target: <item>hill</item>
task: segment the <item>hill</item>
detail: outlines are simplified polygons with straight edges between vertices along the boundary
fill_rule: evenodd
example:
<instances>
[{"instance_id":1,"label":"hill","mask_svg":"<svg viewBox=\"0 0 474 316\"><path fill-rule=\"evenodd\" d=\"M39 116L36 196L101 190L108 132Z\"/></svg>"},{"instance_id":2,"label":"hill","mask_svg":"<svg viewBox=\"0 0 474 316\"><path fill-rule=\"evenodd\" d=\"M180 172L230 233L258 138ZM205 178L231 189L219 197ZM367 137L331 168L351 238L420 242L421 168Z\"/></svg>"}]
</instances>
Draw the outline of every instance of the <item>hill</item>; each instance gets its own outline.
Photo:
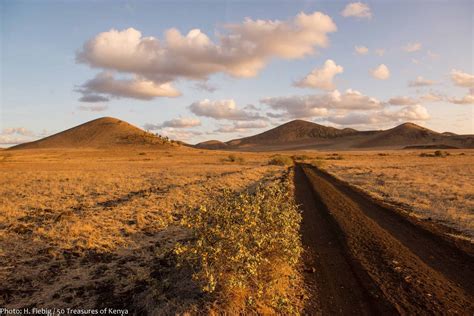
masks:
<instances>
[{"instance_id":1,"label":"hill","mask_svg":"<svg viewBox=\"0 0 474 316\"><path fill-rule=\"evenodd\" d=\"M423 144L432 144L441 141L446 137L441 134L436 132L412 123L405 123L390 129L381 131L360 144L356 147L382 147L403 146Z\"/></svg>"},{"instance_id":2,"label":"hill","mask_svg":"<svg viewBox=\"0 0 474 316\"><path fill-rule=\"evenodd\" d=\"M63 148L99 148L103 149L108 148L126 146L154 146L177 146L164 139L118 119L109 117L105 117L93 120L64 131L39 140L18 145L10 148L10 150L21 149Z\"/></svg>"},{"instance_id":3,"label":"hill","mask_svg":"<svg viewBox=\"0 0 474 316\"><path fill-rule=\"evenodd\" d=\"M349 128L339 129L301 120L294 120L262 133L253 136L222 142L214 140L197 144L197 148L257 151L293 150L306 149L335 150L348 150L378 148L399 149L411 146L434 148L438 146L445 148L474 148L474 137L470 135L457 135L450 133L439 133L412 123L405 123L387 130L359 131Z\"/></svg>"},{"instance_id":4,"label":"hill","mask_svg":"<svg viewBox=\"0 0 474 316\"><path fill-rule=\"evenodd\" d=\"M210 140L208 141L202 142L197 144L194 146L195 148L206 149L213 149L215 150L220 149L224 149L228 148L228 144L217 140Z\"/></svg>"},{"instance_id":5,"label":"hill","mask_svg":"<svg viewBox=\"0 0 474 316\"><path fill-rule=\"evenodd\" d=\"M352 129L339 129L325 126L302 120L294 120L262 133L254 136L229 141L227 144L231 146L256 145L278 145L311 140L328 139L357 134L358 132Z\"/></svg>"}]
</instances>

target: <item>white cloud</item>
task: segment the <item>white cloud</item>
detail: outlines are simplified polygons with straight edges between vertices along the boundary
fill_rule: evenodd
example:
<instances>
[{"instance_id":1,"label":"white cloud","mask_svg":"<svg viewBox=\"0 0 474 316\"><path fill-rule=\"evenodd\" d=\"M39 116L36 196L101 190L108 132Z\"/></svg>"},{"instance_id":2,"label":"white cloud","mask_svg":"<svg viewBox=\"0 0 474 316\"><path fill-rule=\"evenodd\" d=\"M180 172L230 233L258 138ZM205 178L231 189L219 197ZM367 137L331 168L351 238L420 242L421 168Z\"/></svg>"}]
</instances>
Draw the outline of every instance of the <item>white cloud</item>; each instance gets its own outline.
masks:
<instances>
[{"instance_id":1,"label":"white cloud","mask_svg":"<svg viewBox=\"0 0 474 316\"><path fill-rule=\"evenodd\" d=\"M418 42L411 42L413 43L409 43L403 47L403 49L405 52L409 52L409 53L421 50L422 46L422 44Z\"/></svg>"},{"instance_id":2,"label":"white cloud","mask_svg":"<svg viewBox=\"0 0 474 316\"><path fill-rule=\"evenodd\" d=\"M385 110L382 114L386 117L394 120L398 120L399 122L408 121L422 121L430 119L430 116L426 108L419 104L407 106L397 111L391 111Z\"/></svg>"},{"instance_id":3,"label":"white cloud","mask_svg":"<svg viewBox=\"0 0 474 316\"><path fill-rule=\"evenodd\" d=\"M104 111L108 109L108 106L106 105L96 105L84 106L82 105L77 108L82 111L96 112L100 112Z\"/></svg>"},{"instance_id":4,"label":"white cloud","mask_svg":"<svg viewBox=\"0 0 474 316\"><path fill-rule=\"evenodd\" d=\"M385 52L385 49L382 49L380 48L375 50L375 54L379 56L384 56Z\"/></svg>"},{"instance_id":5,"label":"white cloud","mask_svg":"<svg viewBox=\"0 0 474 316\"><path fill-rule=\"evenodd\" d=\"M474 95L472 94L468 94L460 98L450 98L446 99L451 103L456 104L474 104Z\"/></svg>"},{"instance_id":6,"label":"white cloud","mask_svg":"<svg viewBox=\"0 0 474 316\"><path fill-rule=\"evenodd\" d=\"M365 18L369 19L372 17L372 13L370 7L366 4L359 2L355 2L347 5L341 13L342 16L346 17L350 17Z\"/></svg>"},{"instance_id":7,"label":"white cloud","mask_svg":"<svg viewBox=\"0 0 474 316\"><path fill-rule=\"evenodd\" d=\"M268 127L268 123L266 121L260 120L259 121L247 122L240 121L236 122L235 121L233 125L222 125L217 129L213 132L224 133L230 133L243 132L250 129L264 128Z\"/></svg>"},{"instance_id":8,"label":"white cloud","mask_svg":"<svg viewBox=\"0 0 474 316\"><path fill-rule=\"evenodd\" d=\"M25 128L21 127L16 127L14 128L4 128L1 133L1 134L6 135L14 135L31 136L33 135L33 132Z\"/></svg>"},{"instance_id":9,"label":"white cloud","mask_svg":"<svg viewBox=\"0 0 474 316\"><path fill-rule=\"evenodd\" d=\"M180 95L180 92L173 87L170 82L158 84L152 81L144 79L141 77L136 76L132 79L116 79L111 72L101 72L94 78L83 84L80 91L86 96L93 94L103 94L115 97L122 97L139 99L144 100L150 100L157 97L176 97Z\"/></svg>"},{"instance_id":10,"label":"white cloud","mask_svg":"<svg viewBox=\"0 0 474 316\"><path fill-rule=\"evenodd\" d=\"M224 25L224 32L218 32L217 42L213 42L209 37L198 29L192 29L184 36L178 29L173 28L166 31L162 40L152 37L144 37L139 30L131 28L121 31L113 29L99 34L85 43L76 56L77 62L87 64L92 67L111 70L136 75L138 80L155 84L154 90L160 87L168 92L157 95L176 96L176 91L171 86L171 82L181 78L196 80L205 80L211 75L217 73L225 73L235 77L255 77L271 58L296 59L314 53L316 48L328 46L328 34L338 29L329 16L319 12L310 14L300 13L288 21L270 20L254 20L247 18L242 23Z\"/></svg>"},{"instance_id":11,"label":"white cloud","mask_svg":"<svg viewBox=\"0 0 474 316\"><path fill-rule=\"evenodd\" d=\"M422 76L417 76L415 80L414 81L410 81L408 85L410 87L415 87L430 86L436 83L435 81L423 78Z\"/></svg>"},{"instance_id":12,"label":"white cloud","mask_svg":"<svg viewBox=\"0 0 474 316\"><path fill-rule=\"evenodd\" d=\"M426 109L426 108L418 104L416 105L411 105L395 111L386 110L365 112L352 112L330 116L326 118L330 122L342 125L371 125L397 122L416 121L424 121L429 120L430 116Z\"/></svg>"},{"instance_id":13,"label":"white cloud","mask_svg":"<svg viewBox=\"0 0 474 316\"><path fill-rule=\"evenodd\" d=\"M365 46L355 46L355 48L354 48L356 53L360 55L365 55L369 53L369 49Z\"/></svg>"},{"instance_id":14,"label":"white cloud","mask_svg":"<svg viewBox=\"0 0 474 316\"><path fill-rule=\"evenodd\" d=\"M199 119L189 118L175 118L164 122L160 124L152 124L148 123L143 126L147 130L157 130L170 127L173 128L187 128L196 127L201 125L201 121Z\"/></svg>"},{"instance_id":15,"label":"white cloud","mask_svg":"<svg viewBox=\"0 0 474 316\"><path fill-rule=\"evenodd\" d=\"M439 102L444 100L445 98L444 96L438 93L432 92L430 92L426 94L421 96L420 99L421 101L430 103L431 102Z\"/></svg>"},{"instance_id":16,"label":"white cloud","mask_svg":"<svg viewBox=\"0 0 474 316\"><path fill-rule=\"evenodd\" d=\"M201 136L203 133L200 131L185 130L177 128L170 127L166 127L168 128L161 129L159 133L161 136L168 137L173 140L188 141L193 139L197 136Z\"/></svg>"},{"instance_id":17,"label":"white cloud","mask_svg":"<svg viewBox=\"0 0 474 316\"><path fill-rule=\"evenodd\" d=\"M13 145L31 141L34 140L34 133L31 131L23 127L15 127L11 128L5 128L1 131L0 136L0 144L5 145Z\"/></svg>"},{"instance_id":18,"label":"white cloud","mask_svg":"<svg viewBox=\"0 0 474 316\"><path fill-rule=\"evenodd\" d=\"M390 71L386 65L384 64L382 64L378 66L370 71L371 75L375 78L379 80L385 80L389 78L390 76Z\"/></svg>"},{"instance_id":19,"label":"white cloud","mask_svg":"<svg viewBox=\"0 0 474 316\"><path fill-rule=\"evenodd\" d=\"M335 86L333 82L334 76L338 74L343 72L343 67L336 64L333 60L327 59L322 68L316 68L311 71L307 76L294 84L295 86L302 87L306 87L317 88L325 90L334 90Z\"/></svg>"},{"instance_id":20,"label":"white cloud","mask_svg":"<svg viewBox=\"0 0 474 316\"><path fill-rule=\"evenodd\" d=\"M234 100L233 99L225 100L220 100L212 101L208 99L204 99L193 103L189 107L190 111L198 116L209 117L218 120L226 119L227 120L255 120L263 118L256 113L250 112L242 109L238 109Z\"/></svg>"},{"instance_id":21,"label":"white cloud","mask_svg":"<svg viewBox=\"0 0 474 316\"><path fill-rule=\"evenodd\" d=\"M267 115L274 118L284 117L289 118L308 118L326 116L330 110L351 110L376 109L382 107L382 103L378 100L364 95L357 90L348 89L342 94L337 90L325 94L282 97L274 97L261 99L261 103L268 105L274 110L281 111L284 113L268 113Z\"/></svg>"},{"instance_id":22,"label":"white cloud","mask_svg":"<svg viewBox=\"0 0 474 316\"><path fill-rule=\"evenodd\" d=\"M391 105L414 105L418 103L418 100L414 99L410 97L403 96L400 96L392 98L387 102Z\"/></svg>"},{"instance_id":23,"label":"white cloud","mask_svg":"<svg viewBox=\"0 0 474 316\"><path fill-rule=\"evenodd\" d=\"M461 87L474 88L474 75L459 70L453 69L450 74L452 80L454 84Z\"/></svg>"}]
</instances>

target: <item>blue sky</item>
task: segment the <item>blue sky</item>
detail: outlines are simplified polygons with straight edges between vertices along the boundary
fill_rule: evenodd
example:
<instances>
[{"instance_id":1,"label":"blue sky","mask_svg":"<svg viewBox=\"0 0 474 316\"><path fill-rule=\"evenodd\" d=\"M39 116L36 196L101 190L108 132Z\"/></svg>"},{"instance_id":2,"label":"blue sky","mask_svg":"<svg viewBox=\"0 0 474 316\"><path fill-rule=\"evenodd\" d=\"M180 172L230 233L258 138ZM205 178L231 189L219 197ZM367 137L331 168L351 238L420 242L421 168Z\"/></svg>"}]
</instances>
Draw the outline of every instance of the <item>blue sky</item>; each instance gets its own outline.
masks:
<instances>
[{"instance_id":1,"label":"blue sky","mask_svg":"<svg viewBox=\"0 0 474 316\"><path fill-rule=\"evenodd\" d=\"M338 127L347 126L363 129L389 128L408 120L441 132L474 133L473 98L473 1L371 1L360 3L337 1L146 1L63 1L1 1L1 70L0 142L9 143L35 139L102 116L112 116L166 135L193 143L210 139L226 140L263 131L291 119L300 118ZM99 46L97 39L100 33L112 36L111 29L123 32L113 38L122 46L132 33L124 33L129 27L140 32L142 38L152 36L167 55L166 60L160 60L156 50L148 50L146 57L156 53L149 65L153 71L133 66L141 60L138 54L116 59L114 48ZM207 35L212 48L196 57L197 46L176 52L166 48L164 33L171 28L179 30L183 37L194 28ZM300 12L315 19L314 12L321 12L337 27L337 31L323 31L327 24L316 21L305 31L327 36L327 46L292 32ZM240 44L245 41L263 47L254 53L263 65L256 70L251 66L241 66L245 70L255 70L253 75L236 75L235 64L246 62L241 56L214 55L223 48L251 51ZM269 35L261 30L275 21L290 28L290 36L280 35L278 29ZM344 71L320 79L326 60L331 60ZM239 43L227 45L218 38L230 33L240 36ZM246 18L262 20L261 24L254 23L246 34L242 27ZM109 100L98 102L79 102L85 95ZM385 65L390 74L370 73L381 65ZM314 52L299 53L294 51L298 45L311 48ZM213 92L196 88L197 83L215 87ZM421 76L418 87L409 87L408 83ZM356 53L355 46L368 48L367 54ZM88 57L78 64L76 57L81 51ZM103 77L91 82L100 73L108 73L107 81ZM228 24L238 25L237 31L226 28ZM314 70L315 83L306 77ZM214 65L208 65L221 57L226 60ZM141 87L154 85L143 93ZM82 47L87 42L92 43L87 49ZM171 69L174 62L179 70ZM306 82L296 87L295 82ZM154 62L163 64L154 68Z\"/></svg>"}]
</instances>

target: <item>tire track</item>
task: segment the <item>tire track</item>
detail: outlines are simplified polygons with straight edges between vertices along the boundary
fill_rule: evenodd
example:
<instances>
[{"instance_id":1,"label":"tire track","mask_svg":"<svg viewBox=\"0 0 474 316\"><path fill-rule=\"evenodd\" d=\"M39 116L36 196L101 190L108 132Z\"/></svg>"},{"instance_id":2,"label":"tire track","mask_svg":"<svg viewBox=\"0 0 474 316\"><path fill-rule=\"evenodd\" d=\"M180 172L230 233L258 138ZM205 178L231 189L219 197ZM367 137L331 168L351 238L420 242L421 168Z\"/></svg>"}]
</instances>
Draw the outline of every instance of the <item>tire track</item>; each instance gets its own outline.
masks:
<instances>
[{"instance_id":1,"label":"tire track","mask_svg":"<svg viewBox=\"0 0 474 316\"><path fill-rule=\"evenodd\" d=\"M307 314L337 314L341 315L356 314L440 314L459 315L472 314L474 310L472 293L470 285L474 283L472 276L472 257L461 252L452 245L442 242L438 236L431 237L425 230L410 223L404 224L403 219L394 220L396 213L390 214L381 212L379 205L349 188L341 188L336 180L308 165L297 165L295 175L295 185L297 202L301 203L304 212L302 230L304 244L308 249L309 256L305 259L306 271L316 271L305 275L312 299L307 308ZM429 258L435 254L436 264L430 263ZM456 273L461 275L457 278L453 277ZM452 259L453 254L457 254L456 259Z\"/></svg>"}]
</instances>

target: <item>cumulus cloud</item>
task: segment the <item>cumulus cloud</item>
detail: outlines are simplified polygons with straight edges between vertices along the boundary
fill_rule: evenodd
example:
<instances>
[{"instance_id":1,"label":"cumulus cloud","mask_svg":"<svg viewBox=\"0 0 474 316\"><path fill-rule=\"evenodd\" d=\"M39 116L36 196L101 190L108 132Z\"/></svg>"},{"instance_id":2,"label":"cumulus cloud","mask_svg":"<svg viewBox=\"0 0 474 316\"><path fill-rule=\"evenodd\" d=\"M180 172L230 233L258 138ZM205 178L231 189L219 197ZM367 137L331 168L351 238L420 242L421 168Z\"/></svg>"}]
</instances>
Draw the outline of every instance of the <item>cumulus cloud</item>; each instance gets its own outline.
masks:
<instances>
[{"instance_id":1,"label":"cumulus cloud","mask_svg":"<svg viewBox=\"0 0 474 316\"><path fill-rule=\"evenodd\" d=\"M372 17L372 13L370 8L367 4L360 2L355 2L347 5L341 13L342 16L346 17L350 17L365 18L369 19Z\"/></svg>"},{"instance_id":2,"label":"cumulus cloud","mask_svg":"<svg viewBox=\"0 0 474 316\"><path fill-rule=\"evenodd\" d=\"M435 81L423 78L422 76L417 76L415 80L414 81L410 81L408 85L410 86L408 87L415 87L430 86L436 83Z\"/></svg>"},{"instance_id":3,"label":"cumulus cloud","mask_svg":"<svg viewBox=\"0 0 474 316\"><path fill-rule=\"evenodd\" d=\"M454 97L446 99L451 103L456 104L466 104L466 105L470 104L474 104L474 96L473 94L469 94L467 95L466 95L461 98L454 98Z\"/></svg>"},{"instance_id":4,"label":"cumulus cloud","mask_svg":"<svg viewBox=\"0 0 474 316\"><path fill-rule=\"evenodd\" d=\"M0 135L0 144L5 145L13 145L31 141L34 140L34 133L28 129L27 129L23 127L13 127L11 128L5 128L1 130Z\"/></svg>"},{"instance_id":5,"label":"cumulus cloud","mask_svg":"<svg viewBox=\"0 0 474 316\"><path fill-rule=\"evenodd\" d=\"M81 86L81 92L86 96L93 94L103 94L115 97L122 97L139 99L144 100L150 100L157 97L175 97L180 96L180 92L175 89L170 82L162 83L158 84L153 81L144 79L143 77L136 76L132 79L115 79L113 72L100 72L96 77L88 81Z\"/></svg>"},{"instance_id":6,"label":"cumulus cloud","mask_svg":"<svg viewBox=\"0 0 474 316\"><path fill-rule=\"evenodd\" d=\"M162 40L152 37L142 36L141 32L133 28L120 31L114 29L99 34L85 43L76 56L77 62L86 64L94 68L106 69L135 75L140 82L151 82L154 86L152 90L159 89L160 93L155 92L152 96L176 96L176 91L171 88L171 82L181 78L196 80L206 80L210 75L221 72L236 77L255 77L271 58L295 59L314 53L316 48L328 46L328 34L338 29L329 16L319 12L310 14L300 13L288 21L270 20L254 20L247 18L242 23L225 25L223 32L218 32L217 41L213 42L206 34L195 28L184 35L178 30L173 28L166 31ZM142 97L142 94L126 93L129 95Z\"/></svg>"},{"instance_id":7,"label":"cumulus cloud","mask_svg":"<svg viewBox=\"0 0 474 316\"><path fill-rule=\"evenodd\" d=\"M390 76L390 71L388 67L384 64L380 64L380 65L370 71L371 75L375 78L379 80L385 80L389 78Z\"/></svg>"},{"instance_id":8,"label":"cumulus cloud","mask_svg":"<svg viewBox=\"0 0 474 316\"><path fill-rule=\"evenodd\" d=\"M460 70L453 69L450 74L452 80L455 85L461 87L474 88L474 75L472 74L467 73Z\"/></svg>"},{"instance_id":9,"label":"cumulus cloud","mask_svg":"<svg viewBox=\"0 0 474 316\"><path fill-rule=\"evenodd\" d=\"M193 103L189 107L190 111L196 115L204 117L209 117L218 120L242 120L240 121L262 119L262 117L257 113L252 112L245 110L237 108L235 101L233 99L212 101L208 99L204 99Z\"/></svg>"},{"instance_id":10,"label":"cumulus cloud","mask_svg":"<svg viewBox=\"0 0 474 316\"><path fill-rule=\"evenodd\" d=\"M311 71L308 75L293 85L300 87L306 87L317 88L325 90L334 90L335 86L333 82L334 77L338 74L343 72L343 67L336 64L333 60L327 59L322 68L316 68Z\"/></svg>"},{"instance_id":11,"label":"cumulus cloud","mask_svg":"<svg viewBox=\"0 0 474 316\"><path fill-rule=\"evenodd\" d=\"M266 104L274 110L280 111L283 113L269 113L268 116L275 118L283 117L292 118L306 118L319 117L327 115L329 110L353 110L376 109L382 107L382 103L376 99L365 95L355 90L349 89L342 93L336 90L329 93L318 95L311 95L263 98L260 103Z\"/></svg>"},{"instance_id":12,"label":"cumulus cloud","mask_svg":"<svg viewBox=\"0 0 474 316\"><path fill-rule=\"evenodd\" d=\"M189 118L177 118L170 120L162 122L164 123L158 124L152 124L148 123L143 126L147 130L157 130L165 128L187 128L196 127L201 125L201 121L199 119Z\"/></svg>"},{"instance_id":13,"label":"cumulus cloud","mask_svg":"<svg viewBox=\"0 0 474 316\"><path fill-rule=\"evenodd\" d=\"M422 44L418 42L411 42L404 46L403 49L404 51L410 53L415 52L421 50L422 46Z\"/></svg>"},{"instance_id":14,"label":"cumulus cloud","mask_svg":"<svg viewBox=\"0 0 474 316\"><path fill-rule=\"evenodd\" d=\"M268 125L267 121L259 120L257 121L246 122L242 121L234 122L234 124L232 125L222 125L217 129L213 132L222 133L228 133L243 132L250 129L264 128L268 127Z\"/></svg>"},{"instance_id":15,"label":"cumulus cloud","mask_svg":"<svg viewBox=\"0 0 474 316\"><path fill-rule=\"evenodd\" d=\"M162 136L168 137L173 140L188 141L189 141L195 138L195 137L203 135L203 132L199 131L188 130L178 129L180 128L166 127L168 128L161 129L159 133Z\"/></svg>"},{"instance_id":16,"label":"cumulus cloud","mask_svg":"<svg viewBox=\"0 0 474 316\"><path fill-rule=\"evenodd\" d=\"M81 111L97 112L101 112L104 111L108 109L108 106L106 105L98 105L84 106L82 105L77 108Z\"/></svg>"},{"instance_id":17,"label":"cumulus cloud","mask_svg":"<svg viewBox=\"0 0 474 316\"><path fill-rule=\"evenodd\" d=\"M4 128L1 133L1 134L6 135L15 135L28 136L32 136L33 134L33 132L23 127L15 127L13 128Z\"/></svg>"},{"instance_id":18,"label":"cumulus cloud","mask_svg":"<svg viewBox=\"0 0 474 316\"><path fill-rule=\"evenodd\" d=\"M367 112L353 112L331 116L325 118L330 122L342 125L370 125L396 122L417 121L427 121L430 117L428 111L422 106L418 104L407 106L395 111L391 110L382 110Z\"/></svg>"},{"instance_id":19,"label":"cumulus cloud","mask_svg":"<svg viewBox=\"0 0 474 316\"><path fill-rule=\"evenodd\" d=\"M396 97L389 99L388 103L391 105L414 105L418 103L418 100L414 99L410 97L403 96L399 96L397 97Z\"/></svg>"},{"instance_id":20,"label":"cumulus cloud","mask_svg":"<svg viewBox=\"0 0 474 316\"><path fill-rule=\"evenodd\" d=\"M385 49L382 49L380 48L375 50L375 54L379 56L383 56L385 53Z\"/></svg>"},{"instance_id":21,"label":"cumulus cloud","mask_svg":"<svg viewBox=\"0 0 474 316\"><path fill-rule=\"evenodd\" d=\"M369 49L365 46L355 46L355 48L354 49L357 54L361 55L365 55L369 53Z\"/></svg>"}]
</instances>

